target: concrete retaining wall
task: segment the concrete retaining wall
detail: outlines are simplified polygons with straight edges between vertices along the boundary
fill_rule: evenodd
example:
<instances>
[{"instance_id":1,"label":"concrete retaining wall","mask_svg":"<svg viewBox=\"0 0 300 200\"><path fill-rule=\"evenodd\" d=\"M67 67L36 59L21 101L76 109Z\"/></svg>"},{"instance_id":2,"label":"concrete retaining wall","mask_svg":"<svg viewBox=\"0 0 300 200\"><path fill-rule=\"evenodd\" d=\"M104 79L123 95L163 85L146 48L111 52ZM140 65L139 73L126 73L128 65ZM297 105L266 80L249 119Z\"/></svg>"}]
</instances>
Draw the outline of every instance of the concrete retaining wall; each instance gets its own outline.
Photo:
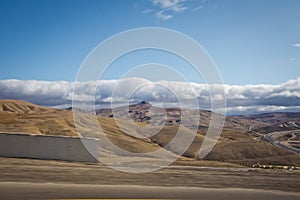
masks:
<instances>
[{"instance_id":1,"label":"concrete retaining wall","mask_svg":"<svg viewBox=\"0 0 300 200\"><path fill-rule=\"evenodd\" d=\"M44 159L63 160L68 161L91 162L98 162L95 158L98 158L99 153L98 149L98 145L99 141L97 139L83 138L56 136L35 135L12 133L0 133L0 156L5 157L12 157L35 158ZM88 146L89 150L87 150L85 146Z\"/></svg>"}]
</instances>

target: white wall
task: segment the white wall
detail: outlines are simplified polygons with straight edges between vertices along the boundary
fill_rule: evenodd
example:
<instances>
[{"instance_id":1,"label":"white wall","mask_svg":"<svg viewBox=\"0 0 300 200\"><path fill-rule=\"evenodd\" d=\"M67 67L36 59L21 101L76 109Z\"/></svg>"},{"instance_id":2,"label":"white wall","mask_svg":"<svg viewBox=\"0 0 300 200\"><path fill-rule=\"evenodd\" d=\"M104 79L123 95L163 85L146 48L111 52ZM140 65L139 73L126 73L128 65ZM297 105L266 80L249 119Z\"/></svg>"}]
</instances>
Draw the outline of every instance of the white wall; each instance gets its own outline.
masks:
<instances>
[{"instance_id":1,"label":"white wall","mask_svg":"<svg viewBox=\"0 0 300 200\"><path fill-rule=\"evenodd\" d=\"M0 133L0 156L7 157L13 157L36 158L44 159L63 160L68 161L91 162L98 162L96 158L99 156L98 145L99 141L97 139L56 136L34 135L23 134L13 133ZM87 150L85 146L87 146L89 150Z\"/></svg>"}]
</instances>

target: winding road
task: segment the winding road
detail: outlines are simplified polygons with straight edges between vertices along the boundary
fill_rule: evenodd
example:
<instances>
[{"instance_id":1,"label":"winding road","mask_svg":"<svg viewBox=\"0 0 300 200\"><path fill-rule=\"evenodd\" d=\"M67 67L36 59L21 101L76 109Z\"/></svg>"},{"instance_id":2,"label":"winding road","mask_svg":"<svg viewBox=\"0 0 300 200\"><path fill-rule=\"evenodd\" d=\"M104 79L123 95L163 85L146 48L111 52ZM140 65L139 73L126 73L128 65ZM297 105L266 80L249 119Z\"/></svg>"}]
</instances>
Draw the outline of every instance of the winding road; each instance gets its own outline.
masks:
<instances>
[{"instance_id":1,"label":"winding road","mask_svg":"<svg viewBox=\"0 0 300 200\"><path fill-rule=\"evenodd\" d=\"M277 140L278 137L281 136L292 133L296 132L300 132L300 130L294 130L290 131L285 131L277 132L273 132L266 134L263 136L265 140L266 140L276 146L284 148L297 154L300 154L300 149L290 146L284 144Z\"/></svg>"}]
</instances>

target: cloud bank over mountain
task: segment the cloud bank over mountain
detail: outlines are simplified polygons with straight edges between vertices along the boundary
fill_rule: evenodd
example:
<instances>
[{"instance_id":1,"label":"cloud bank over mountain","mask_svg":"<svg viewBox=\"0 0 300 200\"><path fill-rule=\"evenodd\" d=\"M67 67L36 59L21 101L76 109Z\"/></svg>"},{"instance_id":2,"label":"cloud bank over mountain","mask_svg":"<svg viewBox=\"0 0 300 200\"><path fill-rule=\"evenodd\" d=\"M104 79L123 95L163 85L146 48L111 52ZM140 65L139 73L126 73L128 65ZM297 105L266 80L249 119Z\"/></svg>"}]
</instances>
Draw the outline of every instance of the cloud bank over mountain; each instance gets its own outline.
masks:
<instances>
[{"instance_id":1,"label":"cloud bank over mountain","mask_svg":"<svg viewBox=\"0 0 300 200\"><path fill-rule=\"evenodd\" d=\"M191 99L197 98L200 108L205 109L210 109L210 100L212 97L217 101L222 101L226 98L228 114L245 114L261 112L286 111L300 111L300 77L294 80L290 80L284 83L275 85L266 84L256 85L210 85L194 83L176 82L167 81L153 82L139 78L130 78L119 80L107 80L83 82L49 81L25 80L0 80L0 99L20 99L41 105L48 106L66 107L71 105L73 97L76 101L95 102L99 107L104 106L108 106L112 102L122 105L128 103L128 99L133 103L144 100L164 106L176 106L179 98L181 101L181 106L193 109L194 105L189 104ZM75 85L76 94L72 91Z\"/></svg>"}]
</instances>

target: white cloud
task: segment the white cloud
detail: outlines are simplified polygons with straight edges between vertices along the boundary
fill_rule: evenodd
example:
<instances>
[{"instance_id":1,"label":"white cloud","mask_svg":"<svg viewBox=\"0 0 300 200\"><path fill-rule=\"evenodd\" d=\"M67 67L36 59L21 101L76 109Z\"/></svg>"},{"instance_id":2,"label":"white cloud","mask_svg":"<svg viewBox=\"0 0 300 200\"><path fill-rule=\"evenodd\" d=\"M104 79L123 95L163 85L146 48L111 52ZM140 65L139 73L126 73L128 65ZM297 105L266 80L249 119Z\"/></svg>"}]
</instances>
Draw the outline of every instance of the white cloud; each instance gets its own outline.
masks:
<instances>
[{"instance_id":1,"label":"white cloud","mask_svg":"<svg viewBox=\"0 0 300 200\"><path fill-rule=\"evenodd\" d=\"M172 18L174 16L165 14L163 10L162 10L160 11L155 14L156 18L166 21Z\"/></svg>"},{"instance_id":2,"label":"white cloud","mask_svg":"<svg viewBox=\"0 0 300 200\"><path fill-rule=\"evenodd\" d=\"M148 9L143 11L143 13L148 13L151 11L150 10L155 12L155 17L162 20L166 20L165 21L170 19L177 13L183 13L183 12L188 10L197 11L203 8L203 6L202 4L206 2L204 1L199 1L201 2L196 1L192 2L192 0L148 0L151 1L153 5L152 9Z\"/></svg>"},{"instance_id":3,"label":"white cloud","mask_svg":"<svg viewBox=\"0 0 300 200\"><path fill-rule=\"evenodd\" d=\"M153 82L139 78L131 78L119 80L107 80L83 82L50 81L22 80L0 80L0 99L21 99L45 106L56 106L71 105L73 97L77 101L95 102L99 105L106 105L112 102L120 104L130 102L138 102L144 100L167 106L173 106L180 99L184 101L184 107L194 107L189 101L195 97L198 99L200 108L206 109L210 109L210 97L214 97L217 101L221 101L225 98L222 92L225 90L227 105L227 112L237 114L261 112L276 111L300 111L300 77L294 80L290 80L284 83L273 85L269 84L251 85L224 85L224 88L220 85L208 85L195 83L175 82L167 81ZM73 87L76 86L76 94L73 94Z\"/></svg>"},{"instance_id":4,"label":"white cloud","mask_svg":"<svg viewBox=\"0 0 300 200\"><path fill-rule=\"evenodd\" d=\"M152 0L152 1L155 6L159 6L163 11L169 10L170 11L177 12L181 12L187 9L188 7L184 5L185 1L186 0Z\"/></svg>"},{"instance_id":5,"label":"white cloud","mask_svg":"<svg viewBox=\"0 0 300 200\"><path fill-rule=\"evenodd\" d=\"M292 45L295 47L300 47L300 43L296 43Z\"/></svg>"},{"instance_id":6,"label":"white cloud","mask_svg":"<svg viewBox=\"0 0 300 200\"><path fill-rule=\"evenodd\" d=\"M182 12L188 9L188 7L186 4L186 0L151 0L154 6L158 7L160 9L155 13L155 17L162 20L166 21L172 18L174 13L177 13Z\"/></svg>"},{"instance_id":7,"label":"white cloud","mask_svg":"<svg viewBox=\"0 0 300 200\"><path fill-rule=\"evenodd\" d=\"M243 115L259 113L276 112L300 112L300 106L275 106L257 105L255 106L245 106L227 107L226 109L227 113L236 114L243 114Z\"/></svg>"}]
</instances>

